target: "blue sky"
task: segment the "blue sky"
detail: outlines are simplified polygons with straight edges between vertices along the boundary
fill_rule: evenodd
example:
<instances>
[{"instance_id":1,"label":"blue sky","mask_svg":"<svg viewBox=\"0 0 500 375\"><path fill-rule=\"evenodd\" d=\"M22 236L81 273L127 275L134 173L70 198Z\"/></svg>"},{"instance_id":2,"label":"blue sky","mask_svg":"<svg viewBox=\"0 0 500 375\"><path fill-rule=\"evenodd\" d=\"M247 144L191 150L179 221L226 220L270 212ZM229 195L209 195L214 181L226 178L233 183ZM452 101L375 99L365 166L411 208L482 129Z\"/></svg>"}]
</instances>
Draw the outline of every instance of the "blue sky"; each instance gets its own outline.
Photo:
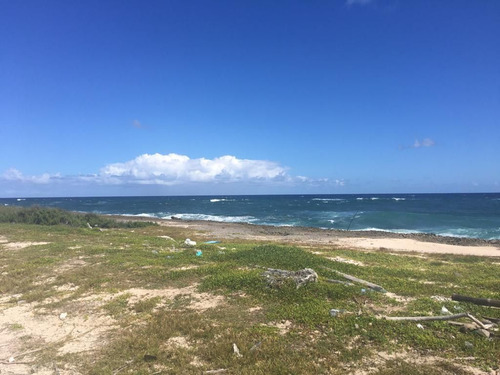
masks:
<instances>
[{"instance_id":1,"label":"blue sky","mask_svg":"<svg viewBox=\"0 0 500 375\"><path fill-rule=\"evenodd\" d=\"M32 196L329 193L456 192L500 192L500 3L496 1L435 0L201 1L28 1L0 1L0 197Z\"/></svg>"}]
</instances>

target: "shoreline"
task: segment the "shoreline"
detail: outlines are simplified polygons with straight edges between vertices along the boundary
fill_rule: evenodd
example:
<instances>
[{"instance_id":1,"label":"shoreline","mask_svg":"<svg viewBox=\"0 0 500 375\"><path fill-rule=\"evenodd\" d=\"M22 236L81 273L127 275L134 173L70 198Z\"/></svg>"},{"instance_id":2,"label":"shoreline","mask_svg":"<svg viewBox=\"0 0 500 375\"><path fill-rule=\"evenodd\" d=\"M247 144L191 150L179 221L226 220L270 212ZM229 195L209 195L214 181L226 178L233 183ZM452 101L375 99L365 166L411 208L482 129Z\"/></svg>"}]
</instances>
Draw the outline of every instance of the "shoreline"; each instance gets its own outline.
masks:
<instances>
[{"instance_id":1,"label":"shoreline","mask_svg":"<svg viewBox=\"0 0 500 375\"><path fill-rule=\"evenodd\" d=\"M284 227L260 225L245 223L232 223L212 221L175 219L166 219L143 217L120 216L112 215L116 220L133 221L150 221L155 222L162 226L182 228L195 231L198 237L209 240L225 240L238 239L263 242L278 242L306 246L332 246L338 249L351 248L374 251L378 250L387 251L467 255L500 257L500 240L486 240L474 238L448 237L432 234L416 233L410 234L379 231L347 231L306 227L294 227L290 226Z\"/></svg>"}]
</instances>

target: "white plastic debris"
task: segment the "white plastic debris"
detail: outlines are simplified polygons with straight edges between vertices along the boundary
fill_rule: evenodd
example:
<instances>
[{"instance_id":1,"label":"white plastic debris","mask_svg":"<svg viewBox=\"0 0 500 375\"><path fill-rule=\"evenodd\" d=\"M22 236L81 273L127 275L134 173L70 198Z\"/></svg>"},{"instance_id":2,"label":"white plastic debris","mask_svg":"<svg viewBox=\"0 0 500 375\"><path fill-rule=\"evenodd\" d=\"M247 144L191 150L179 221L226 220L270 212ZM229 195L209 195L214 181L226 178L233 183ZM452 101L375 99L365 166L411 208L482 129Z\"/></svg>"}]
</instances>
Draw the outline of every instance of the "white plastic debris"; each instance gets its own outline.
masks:
<instances>
[{"instance_id":1,"label":"white plastic debris","mask_svg":"<svg viewBox=\"0 0 500 375\"><path fill-rule=\"evenodd\" d=\"M240 353L239 349L235 343L233 343L233 350L234 354L238 357L242 357L241 353Z\"/></svg>"},{"instance_id":2,"label":"white plastic debris","mask_svg":"<svg viewBox=\"0 0 500 375\"><path fill-rule=\"evenodd\" d=\"M338 317L336 316L340 315L346 311L343 309L330 309L330 316L334 317Z\"/></svg>"},{"instance_id":3,"label":"white plastic debris","mask_svg":"<svg viewBox=\"0 0 500 375\"><path fill-rule=\"evenodd\" d=\"M441 311L442 314L452 315L452 313L444 306L442 306Z\"/></svg>"},{"instance_id":4,"label":"white plastic debris","mask_svg":"<svg viewBox=\"0 0 500 375\"><path fill-rule=\"evenodd\" d=\"M422 329L423 331L424 327L422 324L417 324L416 326L420 329Z\"/></svg>"},{"instance_id":5,"label":"white plastic debris","mask_svg":"<svg viewBox=\"0 0 500 375\"><path fill-rule=\"evenodd\" d=\"M8 360L9 363L13 363L15 361L14 357L10 357Z\"/></svg>"},{"instance_id":6,"label":"white plastic debris","mask_svg":"<svg viewBox=\"0 0 500 375\"><path fill-rule=\"evenodd\" d=\"M66 319L67 315L67 314L65 311L63 314L62 312L59 316L60 319L62 320Z\"/></svg>"},{"instance_id":7,"label":"white plastic debris","mask_svg":"<svg viewBox=\"0 0 500 375\"><path fill-rule=\"evenodd\" d=\"M197 243L196 242L191 240L188 238L184 241L184 245L185 244L189 246L196 246Z\"/></svg>"}]
</instances>

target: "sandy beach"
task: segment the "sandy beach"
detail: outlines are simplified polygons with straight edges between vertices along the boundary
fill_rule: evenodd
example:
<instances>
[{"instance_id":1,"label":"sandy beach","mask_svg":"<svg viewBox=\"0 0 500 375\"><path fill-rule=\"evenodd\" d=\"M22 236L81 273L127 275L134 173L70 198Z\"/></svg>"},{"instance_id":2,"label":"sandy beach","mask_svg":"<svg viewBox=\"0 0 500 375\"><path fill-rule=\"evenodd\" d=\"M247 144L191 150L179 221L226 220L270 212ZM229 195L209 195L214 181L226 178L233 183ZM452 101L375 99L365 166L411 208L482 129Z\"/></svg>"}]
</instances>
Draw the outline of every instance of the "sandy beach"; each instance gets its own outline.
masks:
<instances>
[{"instance_id":1,"label":"sandy beach","mask_svg":"<svg viewBox=\"0 0 500 375\"><path fill-rule=\"evenodd\" d=\"M307 246L315 246L369 250L374 251L388 251L445 254L484 256L491 257L500 257L500 240L487 240L468 238L446 237L429 234L402 234L378 231L342 231L303 227L284 227L266 226L238 223L225 223L210 221L202 221L180 220L176 219L166 220L156 219L157 223L164 226L183 228L196 232L199 237L208 240L220 240L241 239L251 241L273 242ZM122 220L131 220L131 217L121 217Z\"/></svg>"}]
</instances>

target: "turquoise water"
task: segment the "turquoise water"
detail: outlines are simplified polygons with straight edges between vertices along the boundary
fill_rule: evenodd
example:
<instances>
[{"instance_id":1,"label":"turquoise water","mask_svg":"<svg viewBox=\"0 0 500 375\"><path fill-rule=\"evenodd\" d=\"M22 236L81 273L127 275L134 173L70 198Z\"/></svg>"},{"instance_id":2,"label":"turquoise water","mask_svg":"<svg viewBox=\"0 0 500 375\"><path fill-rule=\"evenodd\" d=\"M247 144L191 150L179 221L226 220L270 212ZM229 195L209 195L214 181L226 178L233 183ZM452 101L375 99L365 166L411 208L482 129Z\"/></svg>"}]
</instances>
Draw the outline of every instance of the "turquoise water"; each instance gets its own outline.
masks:
<instances>
[{"instance_id":1,"label":"turquoise water","mask_svg":"<svg viewBox=\"0 0 500 375\"><path fill-rule=\"evenodd\" d=\"M225 222L240 222L264 225L287 226L301 226L348 230L375 230L405 233L432 233L440 235L489 239L500 239L500 192L489 194L371 194L331 195L210 196L154 197L99 197L0 199L0 204L29 206L34 205L56 207L75 211L164 218L169 220L172 216L183 219L210 220Z\"/></svg>"}]
</instances>

